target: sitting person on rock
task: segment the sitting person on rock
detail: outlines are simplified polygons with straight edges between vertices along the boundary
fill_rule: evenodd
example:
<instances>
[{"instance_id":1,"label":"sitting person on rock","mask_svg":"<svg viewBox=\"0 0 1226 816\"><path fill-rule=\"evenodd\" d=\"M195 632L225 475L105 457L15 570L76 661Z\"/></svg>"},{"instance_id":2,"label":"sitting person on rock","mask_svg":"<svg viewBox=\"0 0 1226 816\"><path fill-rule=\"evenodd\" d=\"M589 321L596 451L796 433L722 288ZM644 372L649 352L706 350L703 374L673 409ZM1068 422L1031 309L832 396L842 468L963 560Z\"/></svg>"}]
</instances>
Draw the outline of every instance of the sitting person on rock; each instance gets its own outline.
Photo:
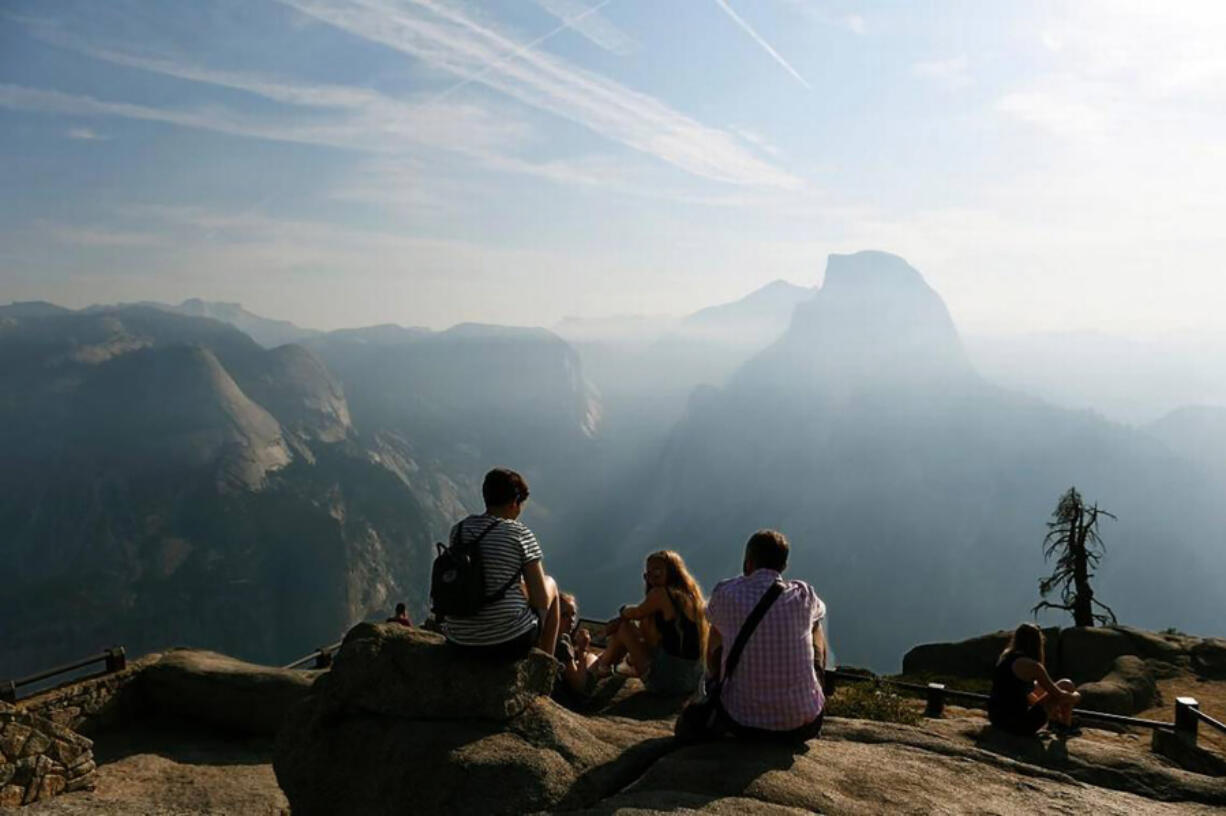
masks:
<instances>
[{"instance_id":1,"label":"sitting person on rock","mask_svg":"<svg viewBox=\"0 0 1226 816\"><path fill-rule=\"evenodd\" d=\"M598 658L590 650L591 639L590 633L579 625L579 613L575 596L568 592L559 592L559 601L561 628L554 657L562 664L562 686L557 688L559 700L566 704L578 704L593 693L597 678L592 669Z\"/></svg>"},{"instance_id":2,"label":"sitting person on rock","mask_svg":"<svg viewBox=\"0 0 1226 816\"><path fill-rule=\"evenodd\" d=\"M1023 623L1017 627L996 664L988 706L989 721L997 728L1021 736L1033 736L1047 723L1071 728L1072 710L1081 697L1071 679L1063 679L1053 682L1045 667L1044 634L1035 623Z\"/></svg>"},{"instance_id":3,"label":"sitting person on rock","mask_svg":"<svg viewBox=\"0 0 1226 816\"><path fill-rule=\"evenodd\" d=\"M407 613L406 603L398 602L395 607L394 616L387 619L385 623L395 623L407 627L412 627L413 623Z\"/></svg>"},{"instance_id":4,"label":"sitting person on rock","mask_svg":"<svg viewBox=\"0 0 1226 816\"><path fill-rule=\"evenodd\" d=\"M476 653L495 658L517 658L525 655L534 647L553 655L561 623L556 582L544 572L542 551L533 532L518 519L529 496L528 486L521 475L509 469L495 468L485 475L482 488L486 513L466 517L453 528L450 541L462 543L475 542L480 550L487 596L493 598L475 614L466 617L446 615L439 624L448 642Z\"/></svg>"},{"instance_id":5,"label":"sitting person on rock","mask_svg":"<svg viewBox=\"0 0 1226 816\"><path fill-rule=\"evenodd\" d=\"M776 597L746 641L734 672L722 686L720 700L725 728L740 738L801 742L820 735L825 698L814 666L825 666L826 645L821 625L827 608L809 584L800 580L783 580L781 573L786 569L790 548L786 536L775 530L759 530L748 539L743 560L743 575L720 582L713 591L707 609L711 630L708 663L712 677L723 676L732 645L748 619L772 587L779 584Z\"/></svg>"},{"instance_id":6,"label":"sitting person on rock","mask_svg":"<svg viewBox=\"0 0 1226 816\"><path fill-rule=\"evenodd\" d=\"M688 571L682 557L674 551L659 551L648 556L645 568L645 597L639 605L623 605L618 616L608 627L609 644L595 665L597 675L607 675L625 655L634 673L641 677L648 690L662 694L679 695L695 693L703 673L702 657L707 634L705 603L699 585Z\"/></svg>"}]
</instances>

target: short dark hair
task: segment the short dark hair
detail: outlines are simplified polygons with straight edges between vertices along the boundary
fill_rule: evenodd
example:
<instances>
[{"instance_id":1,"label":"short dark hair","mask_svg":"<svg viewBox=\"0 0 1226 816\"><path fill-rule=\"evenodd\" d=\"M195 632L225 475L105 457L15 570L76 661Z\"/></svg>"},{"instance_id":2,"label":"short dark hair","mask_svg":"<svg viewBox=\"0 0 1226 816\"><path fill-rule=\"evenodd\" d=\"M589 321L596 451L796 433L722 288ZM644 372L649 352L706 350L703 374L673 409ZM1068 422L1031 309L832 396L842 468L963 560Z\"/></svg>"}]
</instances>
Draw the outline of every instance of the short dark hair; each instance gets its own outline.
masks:
<instances>
[{"instance_id":1,"label":"short dark hair","mask_svg":"<svg viewBox=\"0 0 1226 816\"><path fill-rule=\"evenodd\" d=\"M395 609L395 614L397 615L406 614L406 604L402 602L396 604Z\"/></svg>"},{"instance_id":2,"label":"short dark hair","mask_svg":"<svg viewBox=\"0 0 1226 816\"><path fill-rule=\"evenodd\" d=\"M752 561L755 568L764 568L781 572L787 567L789 544L785 535L778 531L769 529L763 529L754 533L747 542L745 554L747 560Z\"/></svg>"},{"instance_id":3,"label":"short dark hair","mask_svg":"<svg viewBox=\"0 0 1226 816\"><path fill-rule=\"evenodd\" d=\"M525 501L529 495L528 485L520 474L512 470L504 468L496 468L489 471L485 476L482 487L482 493L487 508L504 506L515 501Z\"/></svg>"}]
</instances>

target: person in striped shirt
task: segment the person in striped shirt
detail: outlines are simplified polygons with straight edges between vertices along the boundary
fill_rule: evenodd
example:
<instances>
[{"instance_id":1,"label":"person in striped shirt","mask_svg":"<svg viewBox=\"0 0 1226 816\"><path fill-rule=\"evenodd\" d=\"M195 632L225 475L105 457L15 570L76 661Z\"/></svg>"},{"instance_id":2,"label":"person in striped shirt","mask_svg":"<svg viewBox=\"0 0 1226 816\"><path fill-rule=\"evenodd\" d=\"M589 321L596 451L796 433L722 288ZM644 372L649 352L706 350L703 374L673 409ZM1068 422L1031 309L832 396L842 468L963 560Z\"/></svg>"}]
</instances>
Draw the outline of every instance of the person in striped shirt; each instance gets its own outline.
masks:
<instances>
[{"instance_id":1,"label":"person in striped shirt","mask_svg":"<svg viewBox=\"0 0 1226 816\"><path fill-rule=\"evenodd\" d=\"M746 544L742 576L720 582L712 592L706 608L710 627L708 658L710 674L721 675L733 641L751 612L774 582L783 583L783 590L746 643L735 672L722 689L720 701L731 722L730 729L737 736L806 740L820 734L825 700L814 666L824 666L826 647L821 625L827 607L807 582L781 578L787 565L789 545L785 536L776 530L761 530L753 534Z\"/></svg>"},{"instance_id":2,"label":"person in striped shirt","mask_svg":"<svg viewBox=\"0 0 1226 816\"><path fill-rule=\"evenodd\" d=\"M448 616L441 623L442 632L450 643L487 656L512 658L524 655L534 646L553 655L561 625L557 584L544 570L542 551L533 532L518 519L529 496L528 484L518 472L503 468L495 468L485 475L482 488L486 509L483 514L470 515L452 528L451 541L468 543L477 540L482 559L487 596L493 596L510 583L508 590L470 617Z\"/></svg>"}]
</instances>

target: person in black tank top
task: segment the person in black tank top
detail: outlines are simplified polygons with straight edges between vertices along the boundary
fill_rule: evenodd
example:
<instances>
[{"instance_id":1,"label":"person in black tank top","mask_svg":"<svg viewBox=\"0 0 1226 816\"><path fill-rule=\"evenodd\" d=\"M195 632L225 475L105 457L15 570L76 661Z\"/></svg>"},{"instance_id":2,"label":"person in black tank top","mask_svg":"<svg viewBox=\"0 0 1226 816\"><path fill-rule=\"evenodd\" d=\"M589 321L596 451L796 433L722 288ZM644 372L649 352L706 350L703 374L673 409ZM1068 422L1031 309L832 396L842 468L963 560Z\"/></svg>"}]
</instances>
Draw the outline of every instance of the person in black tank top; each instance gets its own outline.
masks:
<instances>
[{"instance_id":1,"label":"person in black tank top","mask_svg":"<svg viewBox=\"0 0 1226 816\"><path fill-rule=\"evenodd\" d=\"M595 666L598 675L607 675L623 657L627 658L632 673L642 677L647 689L668 694L687 694L695 691L703 673L702 659L707 631L704 600L699 586L689 573L680 555L672 551L659 551L648 556L644 575L646 596L640 604L622 606L618 618L608 625L609 644Z\"/></svg>"},{"instance_id":2,"label":"person in black tank top","mask_svg":"<svg viewBox=\"0 0 1226 816\"><path fill-rule=\"evenodd\" d=\"M1011 733L1023 736L1032 736L1049 722L1067 727L1071 725L1072 710L1081 697L1070 679L1052 681L1045 667L1044 640L1042 630L1034 623L1023 623L1016 629L994 668L992 687L988 704L989 721L996 727Z\"/></svg>"}]
</instances>

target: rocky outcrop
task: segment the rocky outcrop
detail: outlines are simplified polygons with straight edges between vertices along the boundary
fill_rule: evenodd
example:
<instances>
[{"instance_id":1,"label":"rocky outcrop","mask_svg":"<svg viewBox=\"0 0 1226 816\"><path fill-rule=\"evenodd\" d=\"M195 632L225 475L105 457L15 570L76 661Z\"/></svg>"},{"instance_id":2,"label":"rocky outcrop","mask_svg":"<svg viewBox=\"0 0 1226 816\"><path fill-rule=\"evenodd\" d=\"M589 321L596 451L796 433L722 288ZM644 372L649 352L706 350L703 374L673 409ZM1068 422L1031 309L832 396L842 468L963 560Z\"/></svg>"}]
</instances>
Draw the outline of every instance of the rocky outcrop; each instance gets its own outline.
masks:
<instances>
[{"instance_id":1,"label":"rocky outcrop","mask_svg":"<svg viewBox=\"0 0 1226 816\"><path fill-rule=\"evenodd\" d=\"M1215 680L1226 680L1226 639L1220 638L1207 638L1202 640L1190 649L1190 655L1192 667L1196 674L1205 678Z\"/></svg>"},{"instance_id":2,"label":"rocky outcrop","mask_svg":"<svg viewBox=\"0 0 1226 816\"><path fill-rule=\"evenodd\" d=\"M288 712L304 698L318 672L293 671L252 664L210 651L174 648L142 672L136 692L141 713L163 719L189 720L219 730L241 734L273 736L279 731Z\"/></svg>"},{"instance_id":3,"label":"rocky outcrop","mask_svg":"<svg viewBox=\"0 0 1226 816\"><path fill-rule=\"evenodd\" d=\"M437 634L394 626L361 624L348 634L330 672L320 677L279 738L274 767L295 814L519 813L590 805L626 785L672 744L669 722L617 716L587 717L567 711L548 698L557 664L550 656L535 651L520 661L499 664L454 653Z\"/></svg>"},{"instance_id":4,"label":"rocky outcrop","mask_svg":"<svg viewBox=\"0 0 1226 816\"><path fill-rule=\"evenodd\" d=\"M1095 681L1112 671L1118 658L1128 655L1135 656L1147 662L1155 662L1182 669L1192 669L1191 649L1202 642L1200 638L1171 634L1165 635L1124 626L1087 628L1075 627L1061 630L1055 667L1057 672L1079 683Z\"/></svg>"},{"instance_id":5,"label":"rocky outcrop","mask_svg":"<svg viewBox=\"0 0 1226 816\"><path fill-rule=\"evenodd\" d=\"M93 787L96 777L91 741L47 719L0 702L0 807L14 807L53 797L66 791L76 791Z\"/></svg>"},{"instance_id":6,"label":"rocky outcrop","mask_svg":"<svg viewBox=\"0 0 1226 816\"><path fill-rule=\"evenodd\" d=\"M1008 641L1011 633L1003 630L954 643L934 643L918 645L907 652L903 659L903 673L910 675L925 675L990 678L993 669ZM1045 647L1048 657L1048 664L1051 665L1051 656L1059 653L1059 628L1044 629Z\"/></svg>"},{"instance_id":7,"label":"rocky outcrop","mask_svg":"<svg viewBox=\"0 0 1226 816\"><path fill-rule=\"evenodd\" d=\"M538 651L514 663L484 663L453 652L434 634L392 626L362 624L349 633L330 674L321 675L280 736L273 767L295 814L570 813L634 815L686 811L720 814L865 814L885 812L1000 813L1210 813L1226 805L1226 779L1186 772L1153 755L1136 735L1086 729L1083 736L1066 739L1022 739L998 732L977 716L926 721L915 726L830 717L821 738L795 747L725 740L683 747L671 738L671 723L680 701L652 698L633 680L587 716L561 708L545 696L554 670L550 658ZM1121 677L1136 666L1131 659L1116 666Z\"/></svg>"},{"instance_id":8,"label":"rocky outcrop","mask_svg":"<svg viewBox=\"0 0 1226 816\"><path fill-rule=\"evenodd\" d=\"M558 664L546 654L535 651L523 660L512 662L482 661L457 655L452 649L440 648L443 636L423 630L407 629L401 632L381 624L361 623L348 632L341 650L343 660L337 660L323 687L332 709L349 709L414 720L508 720L520 714L537 698L550 693ZM396 680L389 683L389 672L395 672Z\"/></svg>"},{"instance_id":9,"label":"rocky outcrop","mask_svg":"<svg viewBox=\"0 0 1226 816\"><path fill-rule=\"evenodd\" d=\"M1127 715L1146 710L1152 706L1158 697L1158 692L1154 674L1140 657L1133 655L1123 655L1116 658L1109 672L1100 680L1080 685L1077 690L1082 694L1081 707L1090 710Z\"/></svg>"},{"instance_id":10,"label":"rocky outcrop","mask_svg":"<svg viewBox=\"0 0 1226 816\"><path fill-rule=\"evenodd\" d=\"M1084 696L1082 708L1121 714L1134 714L1154 705L1158 697L1156 679L1187 672L1208 680L1226 677L1226 640L1219 638L1203 638L1171 633L1156 633L1124 626L1087 628L1045 629L1046 666L1053 677L1068 677L1078 684ZM955 643L922 644L908 651L903 659L903 674L984 679L990 678L995 663L1008 640L1010 632L1001 631Z\"/></svg>"}]
</instances>

